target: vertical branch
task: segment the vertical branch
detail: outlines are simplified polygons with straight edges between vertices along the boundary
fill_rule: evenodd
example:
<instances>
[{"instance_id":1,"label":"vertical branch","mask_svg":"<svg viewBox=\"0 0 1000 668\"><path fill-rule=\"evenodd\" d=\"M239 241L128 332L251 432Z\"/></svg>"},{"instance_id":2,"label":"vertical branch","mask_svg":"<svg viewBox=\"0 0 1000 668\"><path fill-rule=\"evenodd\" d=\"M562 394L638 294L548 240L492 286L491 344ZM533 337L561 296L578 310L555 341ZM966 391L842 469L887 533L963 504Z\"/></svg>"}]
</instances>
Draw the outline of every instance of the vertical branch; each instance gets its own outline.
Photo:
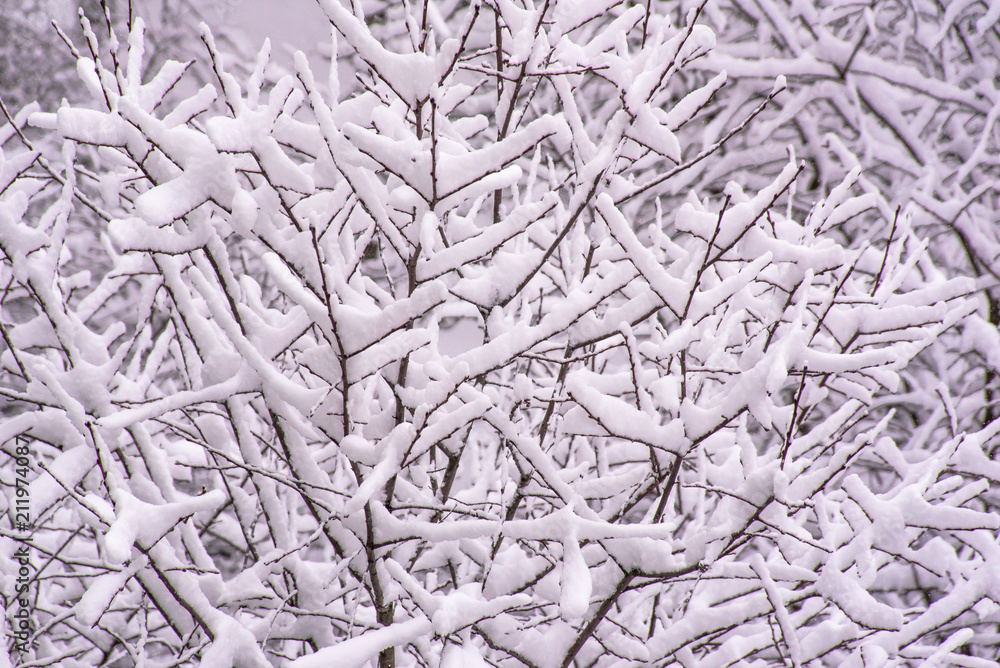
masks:
<instances>
[{"instance_id":1,"label":"vertical branch","mask_svg":"<svg viewBox=\"0 0 1000 668\"><path fill-rule=\"evenodd\" d=\"M498 6L494 11L495 68L496 72L496 116L497 126L496 139L498 143L504 138L505 130L502 125L500 116L501 104L504 90L503 79L504 60L503 55L503 39L501 18ZM499 188L493 191L492 208L492 221L494 225L500 223L502 192Z\"/></svg>"}]
</instances>

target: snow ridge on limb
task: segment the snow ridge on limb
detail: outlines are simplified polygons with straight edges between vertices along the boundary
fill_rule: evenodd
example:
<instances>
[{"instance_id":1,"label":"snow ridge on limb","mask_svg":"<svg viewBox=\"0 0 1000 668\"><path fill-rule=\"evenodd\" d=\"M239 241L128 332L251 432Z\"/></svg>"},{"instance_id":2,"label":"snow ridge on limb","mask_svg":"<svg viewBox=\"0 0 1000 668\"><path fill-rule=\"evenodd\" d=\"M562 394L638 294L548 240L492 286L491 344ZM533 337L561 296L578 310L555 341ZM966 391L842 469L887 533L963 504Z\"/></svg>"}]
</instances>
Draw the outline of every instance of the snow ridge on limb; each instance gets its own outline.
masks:
<instances>
[{"instance_id":1,"label":"snow ridge on limb","mask_svg":"<svg viewBox=\"0 0 1000 668\"><path fill-rule=\"evenodd\" d=\"M32 147L15 129L1 129L0 256L3 396L18 414L0 425L5 475L30 453L33 495L44 510L30 537L51 556L38 580L42 641L33 661L152 662L167 654L189 665L532 665L769 665L951 659L974 630L995 623L998 522L987 509L999 475L990 464L996 425L966 430L968 408L940 383L934 403L912 383L913 364L974 309L964 298L980 285L940 275L910 214L896 216L862 170L852 168L812 207L803 203L803 163L784 155L766 180L701 189L738 162L731 149L788 84L766 81L741 117L718 106L732 73L694 80L717 42L700 8L676 25L656 7L611 0L429 4L322 1L335 33L330 88L315 79L304 54L296 54L295 75L275 76L266 44L244 86L205 31L213 88L174 86L185 67L169 63L143 86L141 27L120 50L111 41L81 68L103 112L71 107L29 117L65 148ZM842 233L872 222L892 230L886 243ZM928 427L900 440L898 402ZM989 351L991 339L981 330L971 343ZM715 119L692 138L701 113Z\"/></svg>"}]
</instances>

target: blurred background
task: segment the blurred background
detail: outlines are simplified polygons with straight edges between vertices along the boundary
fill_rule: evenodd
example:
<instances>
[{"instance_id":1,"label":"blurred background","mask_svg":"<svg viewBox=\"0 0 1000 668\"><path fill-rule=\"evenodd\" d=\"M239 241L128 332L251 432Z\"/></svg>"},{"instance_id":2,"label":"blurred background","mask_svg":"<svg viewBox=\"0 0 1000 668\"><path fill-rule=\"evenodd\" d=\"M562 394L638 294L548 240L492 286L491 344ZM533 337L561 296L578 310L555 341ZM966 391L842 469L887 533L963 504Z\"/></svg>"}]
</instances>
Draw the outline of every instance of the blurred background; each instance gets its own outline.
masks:
<instances>
[{"instance_id":1,"label":"blurred background","mask_svg":"<svg viewBox=\"0 0 1000 668\"><path fill-rule=\"evenodd\" d=\"M153 71L166 59L186 61L205 54L198 27L202 21L210 26L223 51L251 58L266 38L270 38L276 62L288 66L295 50L310 52L329 39L329 24L315 0L131 0L107 0L106 5L112 21L124 41L129 12L142 17L147 25L147 71ZM102 42L107 33L105 10L100 0L0 0L0 96L12 113L36 99L46 110L56 107L62 99L83 93L76 84L74 59L69 48L51 23L56 22L70 42L86 54L86 44L78 15L81 10ZM314 67L326 68L314 60Z\"/></svg>"}]
</instances>

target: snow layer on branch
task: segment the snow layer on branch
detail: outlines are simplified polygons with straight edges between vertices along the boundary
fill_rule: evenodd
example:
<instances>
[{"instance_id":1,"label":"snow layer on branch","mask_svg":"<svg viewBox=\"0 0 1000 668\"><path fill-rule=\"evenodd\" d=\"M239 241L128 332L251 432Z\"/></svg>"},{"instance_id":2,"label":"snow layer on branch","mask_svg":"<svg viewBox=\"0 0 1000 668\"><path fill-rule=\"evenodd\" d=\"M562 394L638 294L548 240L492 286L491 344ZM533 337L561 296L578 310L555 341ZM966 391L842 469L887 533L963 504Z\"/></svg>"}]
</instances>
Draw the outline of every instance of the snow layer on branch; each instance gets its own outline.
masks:
<instances>
[{"instance_id":1,"label":"snow layer on branch","mask_svg":"<svg viewBox=\"0 0 1000 668\"><path fill-rule=\"evenodd\" d=\"M432 88L436 82L437 73L433 59L422 53L402 54L394 53L386 48L374 37L366 26L335 0L320 0L320 4L332 23L359 55L390 87L403 101L412 107L416 102L426 100L431 94Z\"/></svg>"},{"instance_id":2,"label":"snow layer on branch","mask_svg":"<svg viewBox=\"0 0 1000 668\"><path fill-rule=\"evenodd\" d=\"M133 544L138 541L143 548L149 546L169 532L183 519L199 511L214 510L224 503L226 498L222 490L213 490L203 495L172 503L160 505L154 505L141 501L124 490L117 490L115 494L115 520L103 537L109 561L116 564L122 564L131 558Z\"/></svg>"},{"instance_id":3,"label":"snow layer on branch","mask_svg":"<svg viewBox=\"0 0 1000 668\"><path fill-rule=\"evenodd\" d=\"M687 449L687 444L684 434L684 426L682 420L675 420L666 425L659 424L655 419L620 400L603 394L589 385L588 372L575 372L567 378L566 386L569 394L577 405L573 410L582 410L585 415L599 424L610 435L650 445L674 454L683 454ZM575 418L571 411L565 418L570 422Z\"/></svg>"}]
</instances>

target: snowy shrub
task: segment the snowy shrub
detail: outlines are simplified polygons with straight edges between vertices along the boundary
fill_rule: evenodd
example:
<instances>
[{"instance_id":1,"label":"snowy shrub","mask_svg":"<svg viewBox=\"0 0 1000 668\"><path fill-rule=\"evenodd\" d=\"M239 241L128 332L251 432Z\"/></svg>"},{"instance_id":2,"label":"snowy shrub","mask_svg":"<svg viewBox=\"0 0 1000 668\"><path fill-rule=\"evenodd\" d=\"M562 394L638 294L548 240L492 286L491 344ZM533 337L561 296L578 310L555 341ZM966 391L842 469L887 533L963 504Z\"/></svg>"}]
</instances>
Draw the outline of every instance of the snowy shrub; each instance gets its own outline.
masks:
<instances>
[{"instance_id":1,"label":"snowy shrub","mask_svg":"<svg viewBox=\"0 0 1000 668\"><path fill-rule=\"evenodd\" d=\"M1000 49L1000 7L982 2L884 2L876 3L719 0L708 5L707 20L718 32L719 47L693 66L705 81L726 68L730 83L721 95L725 101L689 141L712 143L731 122L759 104L760 82L784 74L789 91L759 115L752 127L732 142L727 156L689 172L689 185L702 189L735 177L746 187L760 187L782 170L790 144L806 168L798 187L805 202L826 196L856 165L864 168L857 187L876 196L882 220L845 221L840 232L856 243L873 239L885 244L896 231L892 225L898 209L920 236L932 239L931 255L946 274L982 277L979 313L965 324L961 339L946 342L947 353L923 357L904 377L908 399L896 400L901 411L921 413L921 423L942 400L934 391L941 380L959 430L981 429L997 416L1000 295L994 286L1000 270L996 212L1000 206L997 117L1000 107L997 78ZM939 427L941 438L952 428L947 419Z\"/></svg>"},{"instance_id":2,"label":"snowy shrub","mask_svg":"<svg viewBox=\"0 0 1000 668\"><path fill-rule=\"evenodd\" d=\"M681 145L691 120L714 107L725 75L691 86L716 41L699 11L647 15L645 6L615 1L372 3L321 1L334 29L335 65L323 82L300 56L294 73L266 86L268 46L245 82L233 77L206 30L203 41L217 84L185 92L180 62L144 74L142 21L78 68L96 106L17 115L0 132L0 250L4 487L30 479L31 526L14 526L15 494L7 494L2 588L8 601L15 595L18 547L29 544L37 574L30 584L34 649L9 655L14 665L463 666L991 665L1000 605L998 517L988 511L1000 470L987 456L1000 422L911 451L894 441L878 393L897 391L906 364L974 310L972 280L943 278L906 216L895 220L891 243L854 243L839 231L854 219L880 219L880 192L857 195L858 169L807 211L795 191L804 167L793 160L755 187L691 191L691 171L721 163L753 110L698 149ZM83 268L68 230L80 215L101 219L101 259ZM26 145L28 124L62 140L62 153L46 156ZM759 107L786 93L781 77L761 84Z\"/></svg>"}]
</instances>

